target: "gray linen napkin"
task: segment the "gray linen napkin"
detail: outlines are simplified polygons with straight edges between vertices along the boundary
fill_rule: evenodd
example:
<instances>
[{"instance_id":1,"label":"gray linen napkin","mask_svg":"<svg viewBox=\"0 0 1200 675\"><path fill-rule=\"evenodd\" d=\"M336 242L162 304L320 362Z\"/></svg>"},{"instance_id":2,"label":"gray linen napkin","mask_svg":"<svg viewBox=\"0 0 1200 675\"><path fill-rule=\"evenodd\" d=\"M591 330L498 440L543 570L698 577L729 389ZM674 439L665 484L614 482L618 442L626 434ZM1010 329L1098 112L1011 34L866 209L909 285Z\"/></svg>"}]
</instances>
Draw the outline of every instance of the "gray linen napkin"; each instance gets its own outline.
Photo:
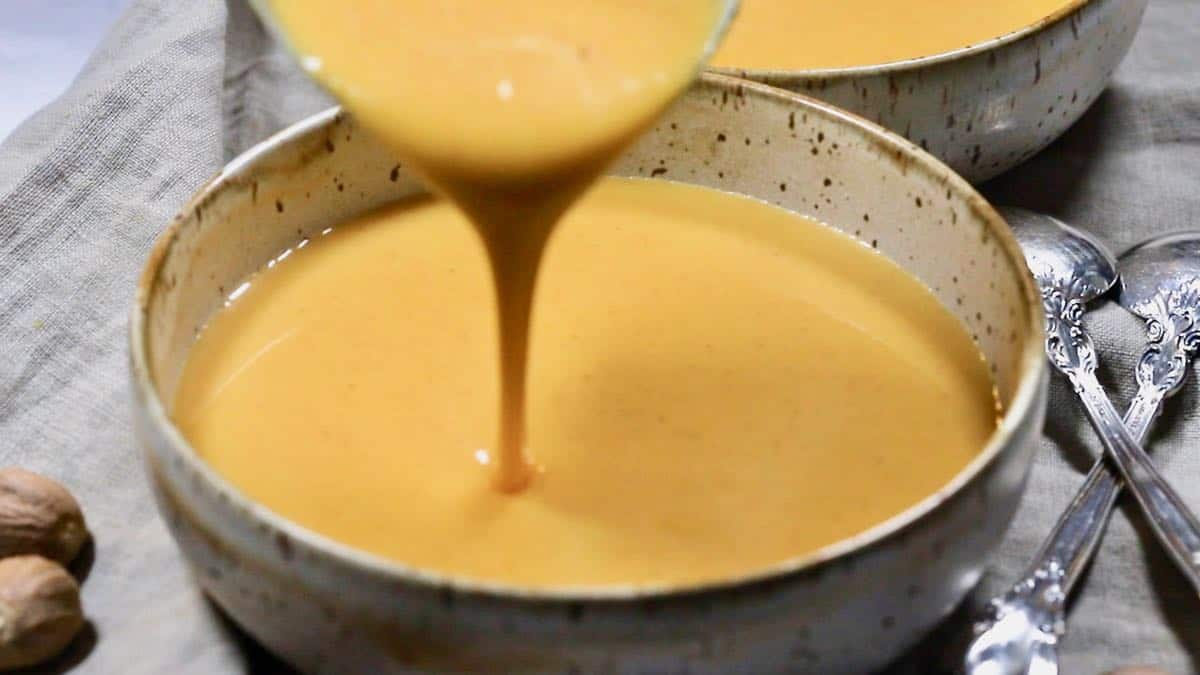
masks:
<instances>
[{"instance_id":1,"label":"gray linen napkin","mask_svg":"<svg viewBox=\"0 0 1200 675\"><path fill-rule=\"evenodd\" d=\"M330 103L269 41L240 0L135 0L68 91L0 144L0 463L25 466L63 480L82 500L96 538L94 560L82 563L89 632L53 669L100 673L179 673L272 672L283 669L230 627L199 594L154 509L130 428L125 368L126 315L138 270L153 239L191 192L227 159L281 127ZM1047 151L984 189L994 200L1047 211L1096 232L1117 250L1155 233L1200 226L1200 75L1200 4L1193 0L1154 0L1133 50L1110 89L1079 124ZM1094 673L1129 663L1159 664L1176 673L1200 672L1200 604L1162 555L1128 503L1116 514L1098 560L1072 610L1070 634L1063 645L1065 673ZM1051 415L1024 502L977 598L995 593L1014 578L1078 486L1097 445L1067 388L1058 380L1052 390ZM1199 457L1184 450L1200 438L1199 378L1193 378L1168 408L1153 437L1154 456L1191 504L1200 508ZM1141 345L1140 324L1111 304L1094 313L1091 323L1105 358L1104 377L1122 403L1129 399L1131 366ZM939 633L912 654L896 672L929 672L950 638Z\"/></svg>"}]
</instances>

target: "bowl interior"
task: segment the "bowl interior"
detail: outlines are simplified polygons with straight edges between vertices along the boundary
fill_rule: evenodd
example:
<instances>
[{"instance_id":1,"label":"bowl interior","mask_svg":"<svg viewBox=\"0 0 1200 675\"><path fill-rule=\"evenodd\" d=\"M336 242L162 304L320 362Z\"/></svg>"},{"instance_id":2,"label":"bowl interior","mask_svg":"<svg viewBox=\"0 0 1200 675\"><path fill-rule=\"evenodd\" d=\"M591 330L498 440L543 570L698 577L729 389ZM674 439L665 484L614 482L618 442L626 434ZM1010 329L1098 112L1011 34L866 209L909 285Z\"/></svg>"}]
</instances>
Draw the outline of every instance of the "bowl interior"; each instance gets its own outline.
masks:
<instances>
[{"instance_id":1,"label":"bowl interior","mask_svg":"<svg viewBox=\"0 0 1200 675\"><path fill-rule=\"evenodd\" d=\"M974 336L991 369L1005 409L1028 404L1043 370L1039 305L1018 247L995 212L961 179L902 139L827 106L776 90L708 74L612 167L612 173L692 183L746 194L818 219L883 252L923 281ZM189 349L202 326L246 277L293 244L347 218L403 197L425 192L421 184L348 117L331 110L282 132L231 163L189 204L161 239L145 270L133 322L135 375L144 362L156 407L168 411ZM777 569L793 569L863 544L922 515L928 504L914 508L868 533ZM989 461L1014 423L1007 419L988 447L946 490L954 490ZM180 450L189 462L201 462L186 444Z\"/></svg>"}]
</instances>

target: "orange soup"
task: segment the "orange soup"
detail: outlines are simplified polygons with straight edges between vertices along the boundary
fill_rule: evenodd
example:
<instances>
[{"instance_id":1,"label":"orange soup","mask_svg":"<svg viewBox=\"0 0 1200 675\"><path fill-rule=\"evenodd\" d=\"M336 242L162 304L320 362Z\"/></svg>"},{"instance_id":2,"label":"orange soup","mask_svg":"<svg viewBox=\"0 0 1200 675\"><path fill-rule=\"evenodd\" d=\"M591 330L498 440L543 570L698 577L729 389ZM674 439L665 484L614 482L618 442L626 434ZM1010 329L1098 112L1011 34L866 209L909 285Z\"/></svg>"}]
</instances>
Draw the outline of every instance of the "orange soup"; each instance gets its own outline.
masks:
<instances>
[{"instance_id":1,"label":"orange soup","mask_svg":"<svg viewBox=\"0 0 1200 675\"><path fill-rule=\"evenodd\" d=\"M528 400L528 439L544 472L517 496L490 488L502 375L495 357L497 308L484 246L464 217L445 200L409 200L337 227L251 279L248 290L215 316L194 347L174 403L174 419L202 457L246 494L289 519L341 542L415 567L475 579L540 587L673 584L706 581L764 568L861 532L933 494L977 455L996 426L996 412L988 370L966 330L916 279L868 247L821 224L744 197L662 181L607 178L564 217L547 249L532 315Z\"/></svg>"}]
</instances>

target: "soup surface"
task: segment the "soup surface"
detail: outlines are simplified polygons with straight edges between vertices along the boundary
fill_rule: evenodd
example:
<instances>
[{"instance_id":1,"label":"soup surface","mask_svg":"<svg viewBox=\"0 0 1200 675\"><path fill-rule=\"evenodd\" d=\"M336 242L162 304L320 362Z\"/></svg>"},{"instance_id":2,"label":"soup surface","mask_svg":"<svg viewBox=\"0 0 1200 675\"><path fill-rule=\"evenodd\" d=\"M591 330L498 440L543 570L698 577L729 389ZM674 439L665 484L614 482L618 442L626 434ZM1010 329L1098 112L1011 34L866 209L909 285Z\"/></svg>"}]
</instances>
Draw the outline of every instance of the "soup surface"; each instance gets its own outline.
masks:
<instances>
[{"instance_id":1,"label":"soup surface","mask_svg":"<svg viewBox=\"0 0 1200 675\"><path fill-rule=\"evenodd\" d=\"M886 63L943 53L985 41L1027 27L1080 1L1074 0L741 0L739 13L726 40L714 59L714 65L736 68L771 69L807 69L849 67Z\"/></svg>"},{"instance_id":2,"label":"soup surface","mask_svg":"<svg viewBox=\"0 0 1200 675\"><path fill-rule=\"evenodd\" d=\"M509 491L520 490L533 477L523 432L529 311L543 247L556 221L619 150L634 138L694 78L723 14L720 0L595 0L565 3L560 0L270 0L273 14L309 69L371 129L469 217L485 244L497 296L502 389L498 439L487 445L498 449L497 486Z\"/></svg>"},{"instance_id":3,"label":"soup surface","mask_svg":"<svg viewBox=\"0 0 1200 675\"><path fill-rule=\"evenodd\" d=\"M488 488L501 382L495 356L496 306L483 245L459 212L443 201L420 198L377 211L303 244L259 275L205 328L186 366L173 410L176 422L204 458L245 493L280 514L333 539L416 567L470 578L541 587L564 587L701 582L760 569L863 531L937 491L978 453L996 426L996 409L987 367L964 328L917 280L871 249L825 226L748 198L669 182L606 178L565 216L548 246L533 319L529 387L529 437L547 474L516 497Z\"/></svg>"}]
</instances>

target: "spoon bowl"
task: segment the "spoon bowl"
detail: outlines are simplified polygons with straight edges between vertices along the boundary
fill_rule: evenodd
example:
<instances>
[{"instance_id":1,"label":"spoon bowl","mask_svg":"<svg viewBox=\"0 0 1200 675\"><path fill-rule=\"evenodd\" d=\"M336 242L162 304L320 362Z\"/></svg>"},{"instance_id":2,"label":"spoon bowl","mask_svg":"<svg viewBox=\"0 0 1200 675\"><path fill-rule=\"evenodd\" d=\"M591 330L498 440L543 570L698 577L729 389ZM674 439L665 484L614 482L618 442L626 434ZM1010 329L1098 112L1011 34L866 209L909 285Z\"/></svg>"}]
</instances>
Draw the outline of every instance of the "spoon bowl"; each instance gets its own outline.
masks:
<instances>
[{"instance_id":1,"label":"spoon bowl","mask_svg":"<svg viewBox=\"0 0 1200 675\"><path fill-rule=\"evenodd\" d=\"M998 211L1007 220L1024 252L1030 268L1042 287L1073 285L1073 296L1086 303L1104 295L1116 284L1119 277L1117 264L1104 245L1088 234L1048 215L1013 207L998 207Z\"/></svg>"},{"instance_id":2,"label":"spoon bowl","mask_svg":"<svg viewBox=\"0 0 1200 675\"><path fill-rule=\"evenodd\" d=\"M1160 320L1166 307L1162 303L1193 307L1199 304L1196 300L1200 297L1200 232L1181 232L1161 236L1136 245L1120 256L1122 275L1117 301L1132 313L1148 321ZM1186 299L1180 294L1190 294Z\"/></svg>"}]
</instances>

